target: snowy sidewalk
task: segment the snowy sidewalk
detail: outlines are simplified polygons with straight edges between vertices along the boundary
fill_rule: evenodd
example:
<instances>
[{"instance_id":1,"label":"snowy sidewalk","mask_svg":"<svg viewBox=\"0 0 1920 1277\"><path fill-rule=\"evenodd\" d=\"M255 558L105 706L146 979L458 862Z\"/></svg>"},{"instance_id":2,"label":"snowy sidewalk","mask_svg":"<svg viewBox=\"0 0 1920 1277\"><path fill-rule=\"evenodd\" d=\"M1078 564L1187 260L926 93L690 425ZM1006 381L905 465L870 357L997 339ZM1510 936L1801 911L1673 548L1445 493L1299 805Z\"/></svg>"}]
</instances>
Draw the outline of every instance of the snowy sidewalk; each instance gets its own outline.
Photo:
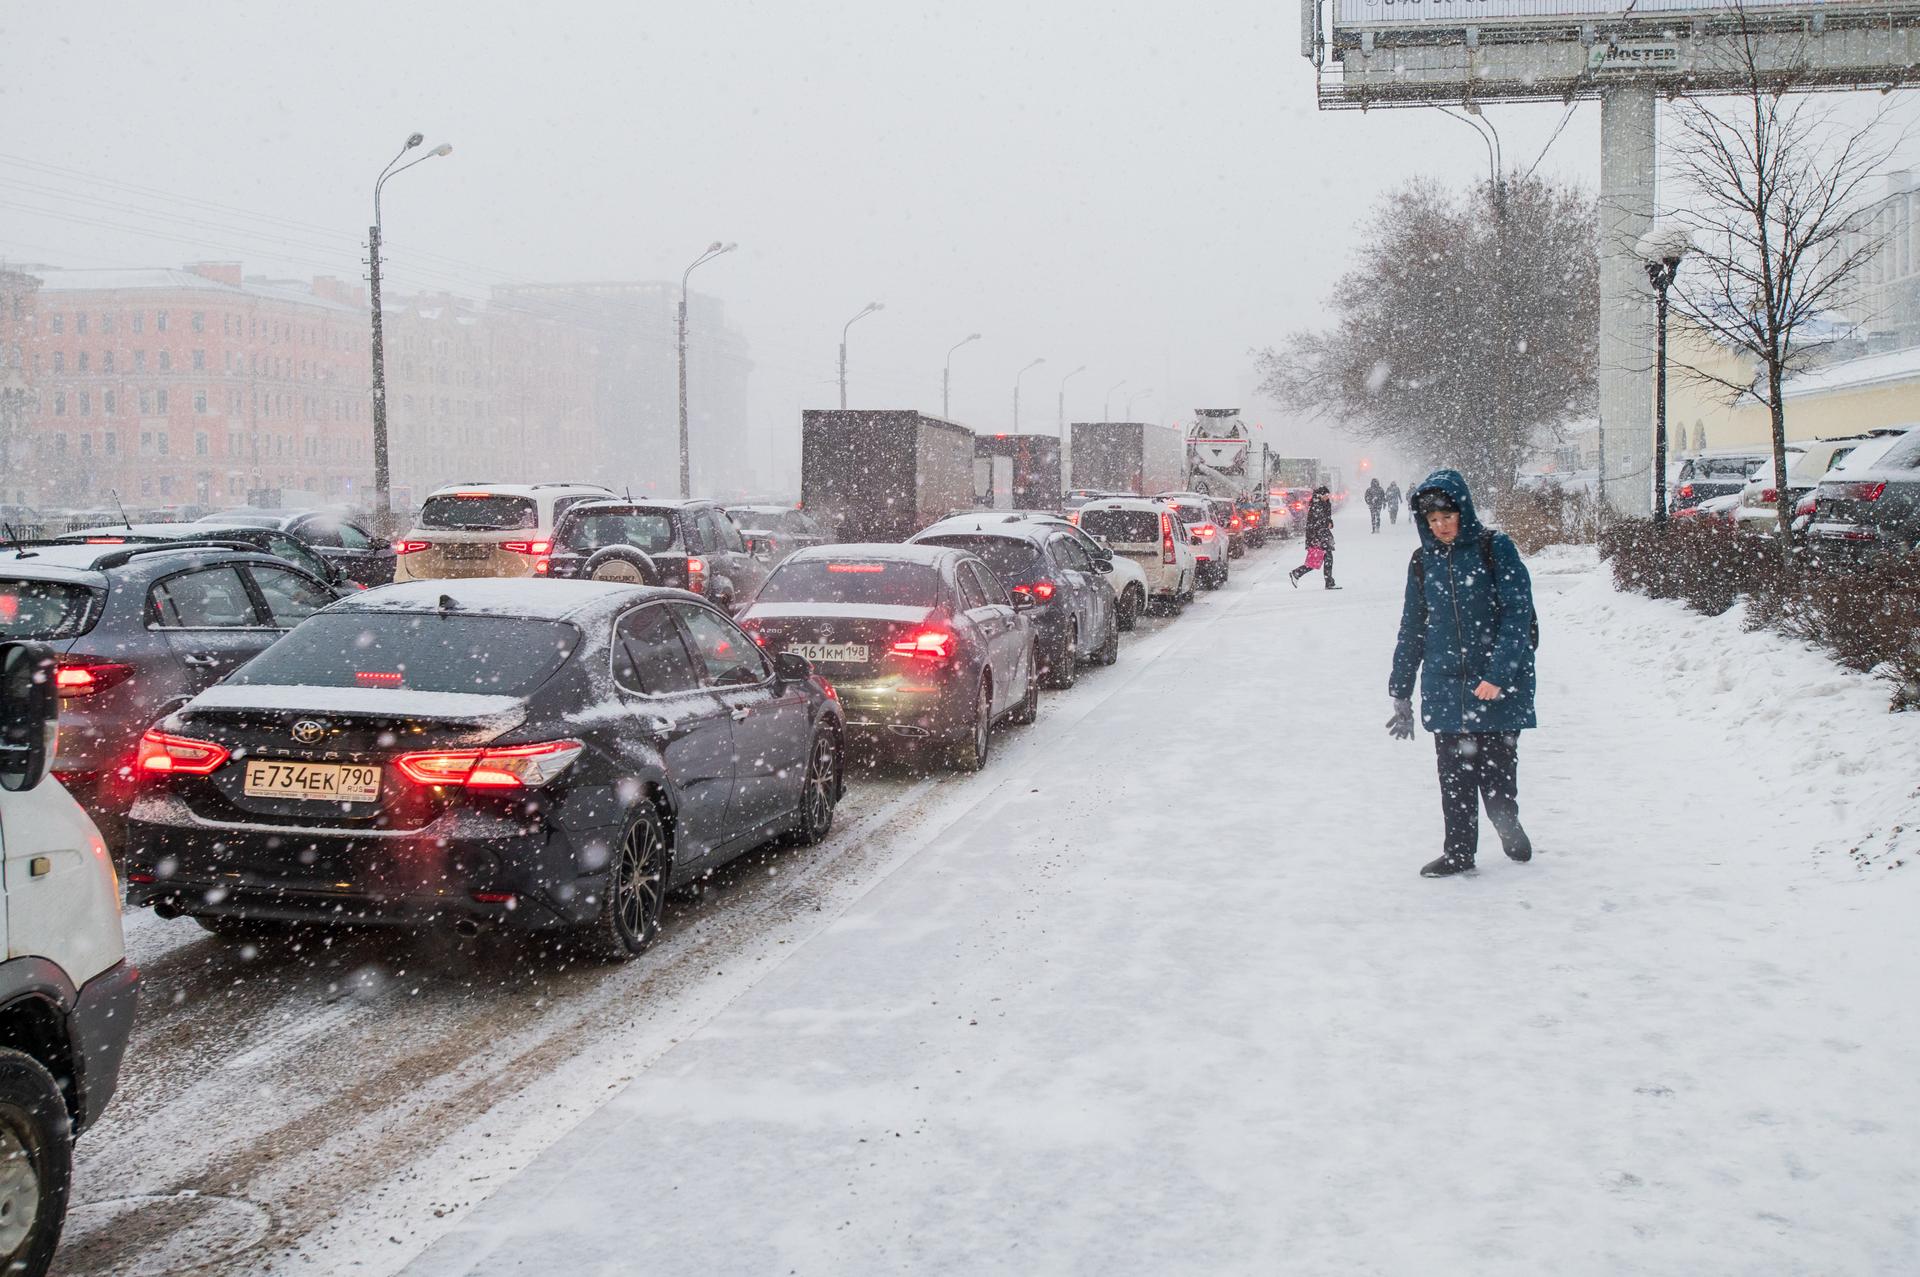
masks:
<instances>
[{"instance_id":1,"label":"snowy sidewalk","mask_svg":"<svg viewBox=\"0 0 1920 1277\"><path fill-rule=\"evenodd\" d=\"M952 822L838 919L494 1194L405 1271L418 1277L504 1272L631 1273L1875 1273L1919 1271L1920 1028L1911 927L1920 868L1856 870L1843 854L1815 857L1823 822L1865 821L1911 787L1920 716L1871 716L1885 696L1863 680L1831 677L1802 716L1715 716L1740 690L1723 669L1674 663L1701 644L1746 642L1794 678L1830 669L1777 641L1612 593L1580 559L1552 556L1535 565L1542 619L1540 721L1521 746L1521 803L1540 855L1529 866L1506 863L1489 828L1477 876L1437 882L1416 877L1440 840L1431 742L1388 739L1385 679L1411 532L1406 523L1369 537L1363 511L1341 520L1341 593L1285 582L1297 545L1246 561L1218 607L1177 626L1155 660L1127 658L1068 743L992 763ZM1773 749L1783 733L1819 749Z\"/></svg>"}]
</instances>

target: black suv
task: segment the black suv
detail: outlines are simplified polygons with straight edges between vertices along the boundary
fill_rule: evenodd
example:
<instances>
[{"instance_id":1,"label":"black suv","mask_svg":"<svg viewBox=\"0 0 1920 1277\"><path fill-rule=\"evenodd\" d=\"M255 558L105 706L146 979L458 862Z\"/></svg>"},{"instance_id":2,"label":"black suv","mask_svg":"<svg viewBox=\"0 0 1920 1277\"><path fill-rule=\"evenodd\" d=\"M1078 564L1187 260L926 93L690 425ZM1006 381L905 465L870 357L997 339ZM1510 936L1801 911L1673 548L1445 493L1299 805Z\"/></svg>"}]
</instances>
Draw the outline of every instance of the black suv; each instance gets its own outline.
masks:
<instances>
[{"instance_id":1,"label":"black suv","mask_svg":"<svg viewBox=\"0 0 1920 1277\"><path fill-rule=\"evenodd\" d=\"M278 645L158 724L142 738L135 769L146 783L128 818L128 902L195 918L217 935L257 935L290 924L448 924L467 934L488 927L572 933L599 955L619 961L642 951L657 934L666 890L782 834L809 844L826 836L841 789L844 717L832 693L801 656L769 657L716 607L682 591L601 583L472 578L399 584L352 596L309 619Z\"/></svg>"},{"instance_id":2,"label":"black suv","mask_svg":"<svg viewBox=\"0 0 1920 1277\"><path fill-rule=\"evenodd\" d=\"M343 569L289 532L246 523L220 523L210 521L189 523L168 522L102 526L76 531L52 539L60 542L93 545L148 544L167 542L224 542L253 547L284 560L338 588L365 588L362 584L350 578Z\"/></svg>"},{"instance_id":3,"label":"black suv","mask_svg":"<svg viewBox=\"0 0 1920 1277\"><path fill-rule=\"evenodd\" d=\"M140 736L151 723L271 645L298 622L337 599L333 585L266 553L228 546L189 543L75 544L42 542L0 549L0 639L33 639L51 644L57 656L61 722L55 772L111 839L116 838L120 816L132 800L131 770Z\"/></svg>"},{"instance_id":4,"label":"black suv","mask_svg":"<svg viewBox=\"0 0 1920 1277\"><path fill-rule=\"evenodd\" d=\"M1844 480L1822 482L1814 491L1814 512L1807 529L1807 544L1821 560L1842 563L1859 561L1884 552L1920 548L1920 429L1907 433L1877 461L1856 471L1849 470Z\"/></svg>"},{"instance_id":5,"label":"black suv","mask_svg":"<svg viewBox=\"0 0 1920 1277\"><path fill-rule=\"evenodd\" d=\"M196 523L263 527L285 532L335 566L345 578L368 587L390 583L394 575L396 552L391 542L374 536L368 528L339 508L264 509L253 507L244 507L202 516Z\"/></svg>"},{"instance_id":6,"label":"black suv","mask_svg":"<svg viewBox=\"0 0 1920 1277\"><path fill-rule=\"evenodd\" d=\"M556 524L544 574L559 579L586 579L678 587L708 598L733 613L746 605L764 582L770 568L750 551L748 542L723 506L708 499L683 500L593 500L572 505Z\"/></svg>"}]
</instances>

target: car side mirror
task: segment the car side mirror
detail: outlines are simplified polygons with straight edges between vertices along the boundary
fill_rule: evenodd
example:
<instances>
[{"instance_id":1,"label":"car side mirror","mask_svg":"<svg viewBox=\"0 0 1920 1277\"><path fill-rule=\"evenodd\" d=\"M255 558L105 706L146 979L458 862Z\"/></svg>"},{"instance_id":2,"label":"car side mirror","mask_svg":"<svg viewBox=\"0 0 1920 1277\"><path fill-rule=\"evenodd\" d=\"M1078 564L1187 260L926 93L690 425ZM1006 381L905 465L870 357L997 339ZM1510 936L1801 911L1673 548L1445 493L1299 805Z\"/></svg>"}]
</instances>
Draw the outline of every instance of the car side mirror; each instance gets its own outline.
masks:
<instances>
[{"instance_id":1,"label":"car side mirror","mask_svg":"<svg viewBox=\"0 0 1920 1277\"><path fill-rule=\"evenodd\" d=\"M1093 561L1096 571L1102 574L1112 574L1115 570L1115 566L1111 557L1097 558Z\"/></svg>"},{"instance_id":2,"label":"car side mirror","mask_svg":"<svg viewBox=\"0 0 1920 1277\"><path fill-rule=\"evenodd\" d=\"M57 740L58 703L55 657L51 648L41 643L15 642L0 645L0 789L15 792L30 790L44 781L50 770Z\"/></svg>"},{"instance_id":3,"label":"car side mirror","mask_svg":"<svg viewBox=\"0 0 1920 1277\"><path fill-rule=\"evenodd\" d=\"M792 684L803 683L813 677L813 667L810 660L794 652L780 652L775 655L773 661L776 679L783 684Z\"/></svg>"},{"instance_id":4,"label":"car side mirror","mask_svg":"<svg viewBox=\"0 0 1920 1277\"><path fill-rule=\"evenodd\" d=\"M1036 606L1036 600L1028 593L1016 593L1011 596L1013 609L1017 612L1029 610Z\"/></svg>"},{"instance_id":5,"label":"car side mirror","mask_svg":"<svg viewBox=\"0 0 1920 1277\"><path fill-rule=\"evenodd\" d=\"M749 536L745 538L748 552L756 558L767 559L771 553L771 544L770 539L756 536Z\"/></svg>"}]
</instances>

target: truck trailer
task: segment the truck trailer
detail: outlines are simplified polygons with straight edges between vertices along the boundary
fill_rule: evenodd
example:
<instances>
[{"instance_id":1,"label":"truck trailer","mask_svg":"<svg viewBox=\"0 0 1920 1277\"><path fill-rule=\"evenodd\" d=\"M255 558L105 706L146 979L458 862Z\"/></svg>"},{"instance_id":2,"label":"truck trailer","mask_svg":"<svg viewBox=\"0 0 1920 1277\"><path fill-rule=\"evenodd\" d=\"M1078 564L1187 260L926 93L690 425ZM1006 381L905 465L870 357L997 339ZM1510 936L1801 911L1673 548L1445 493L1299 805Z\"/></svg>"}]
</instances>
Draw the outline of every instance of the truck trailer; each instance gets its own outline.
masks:
<instances>
[{"instance_id":1,"label":"truck trailer","mask_svg":"<svg viewBox=\"0 0 1920 1277\"><path fill-rule=\"evenodd\" d=\"M1070 487L1147 495L1184 488L1186 477L1186 446L1183 434L1177 429L1141 422L1076 422L1071 425Z\"/></svg>"},{"instance_id":2,"label":"truck trailer","mask_svg":"<svg viewBox=\"0 0 1920 1277\"><path fill-rule=\"evenodd\" d=\"M805 410L802 425L802 506L821 523L831 542L900 542L947 514L974 505L975 434L966 427L909 410Z\"/></svg>"},{"instance_id":3,"label":"truck trailer","mask_svg":"<svg viewBox=\"0 0 1920 1277\"><path fill-rule=\"evenodd\" d=\"M1064 490L1059 437L1051 434L1001 434L977 436L974 475L974 499L980 507L1008 510L1053 510L1059 507Z\"/></svg>"}]
</instances>

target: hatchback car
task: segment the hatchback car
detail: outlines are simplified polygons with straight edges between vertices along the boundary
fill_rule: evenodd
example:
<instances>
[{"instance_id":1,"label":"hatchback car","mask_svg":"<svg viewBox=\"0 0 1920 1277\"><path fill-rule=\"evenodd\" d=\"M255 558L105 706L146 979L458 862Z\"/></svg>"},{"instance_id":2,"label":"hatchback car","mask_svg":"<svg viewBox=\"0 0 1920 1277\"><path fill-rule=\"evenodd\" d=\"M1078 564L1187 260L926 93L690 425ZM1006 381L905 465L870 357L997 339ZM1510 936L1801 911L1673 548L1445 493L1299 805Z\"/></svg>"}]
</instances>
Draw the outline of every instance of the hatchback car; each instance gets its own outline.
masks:
<instances>
[{"instance_id":1,"label":"hatchback car","mask_svg":"<svg viewBox=\"0 0 1920 1277\"><path fill-rule=\"evenodd\" d=\"M1815 491L1815 511L1807 529L1808 545L1821 560L1836 564L1854 563L1883 553L1920 548L1920 428L1900 435L1878 458L1856 452L1836 472L1825 476Z\"/></svg>"},{"instance_id":2,"label":"hatchback car","mask_svg":"<svg viewBox=\"0 0 1920 1277\"><path fill-rule=\"evenodd\" d=\"M303 619L337 599L335 587L273 556L232 547L161 543L123 545L41 543L0 551L0 638L33 638L55 648L61 711L55 773L102 827L110 841L117 840L121 816L133 799L132 770L140 735L152 722L261 652Z\"/></svg>"},{"instance_id":3,"label":"hatchback car","mask_svg":"<svg viewBox=\"0 0 1920 1277\"><path fill-rule=\"evenodd\" d=\"M254 507L242 507L203 516L194 522L257 526L285 531L335 566L345 578L368 587L392 582L397 554L392 543L372 535L368 528L340 508L265 509Z\"/></svg>"},{"instance_id":4,"label":"hatchback car","mask_svg":"<svg viewBox=\"0 0 1920 1277\"><path fill-rule=\"evenodd\" d=\"M831 691L799 656L769 657L712 604L680 591L591 582L401 584L354 596L310 619L283 642L160 722L141 739L136 769L145 784L130 816L126 870L130 903L197 918L216 934L250 934L282 924L449 924L464 932L495 928L566 933L608 960L631 958L656 938L667 890L777 836L813 843L826 835L842 788L843 717Z\"/></svg>"},{"instance_id":5,"label":"hatchback car","mask_svg":"<svg viewBox=\"0 0 1920 1277\"><path fill-rule=\"evenodd\" d=\"M537 564L550 553L553 529L568 507L581 501L607 499L615 494L599 485L565 483L452 485L437 490L426 498L413 528L395 543L395 581L484 577L526 577L538 574Z\"/></svg>"},{"instance_id":6,"label":"hatchback car","mask_svg":"<svg viewBox=\"0 0 1920 1277\"><path fill-rule=\"evenodd\" d=\"M803 510L789 506L769 505L738 505L726 507L726 512L747 539L751 550L769 563L778 563L796 550L823 544L825 537L818 524Z\"/></svg>"},{"instance_id":7,"label":"hatchback car","mask_svg":"<svg viewBox=\"0 0 1920 1277\"><path fill-rule=\"evenodd\" d=\"M1150 590L1144 571L1132 560L1116 556L1112 548L1098 538L1083 531L1071 517L1047 511L988 511L951 515L934 525L943 531L960 531L984 529L1015 522L1038 524L1060 529L1076 539L1102 574L1114 597L1119 629L1123 632L1131 632L1150 603Z\"/></svg>"},{"instance_id":8,"label":"hatchback car","mask_svg":"<svg viewBox=\"0 0 1920 1277\"><path fill-rule=\"evenodd\" d=\"M1756 466L1770 459L1770 453L1764 450L1745 449L1700 454L1682 459L1674 468L1669 487L1669 509L1675 513L1716 497L1739 494Z\"/></svg>"},{"instance_id":9,"label":"hatchback car","mask_svg":"<svg viewBox=\"0 0 1920 1277\"><path fill-rule=\"evenodd\" d=\"M1024 613L1033 606L1031 596L1012 596L983 561L965 551L925 545L849 544L798 551L775 569L739 621L768 651L805 656L836 689L850 730L870 738L888 736L947 749L956 768L975 771L986 762L997 723L1031 723L1037 712L1040 678L1037 642Z\"/></svg>"},{"instance_id":10,"label":"hatchback car","mask_svg":"<svg viewBox=\"0 0 1920 1277\"><path fill-rule=\"evenodd\" d=\"M1159 499L1182 526L1190 541L1196 560L1196 576L1201 586L1216 590L1228 582L1231 570L1230 563L1231 551L1228 531L1216 520L1210 499L1197 496L1172 496Z\"/></svg>"},{"instance_id":11,"label":"hatchback car","mask_svg":"<svg viewBox=\"0 0 1920 1277\"><path fill-rule=\"evenodd\" d=\"M1059 529L1021 520L975 530L936 524L916 535L909 543L941 546L968 551L983 560L1016 600L1024 596L1032 605L1026 613L1035 633L1044 687L1065 688L1074 685L1082 660L1109 666L1117 660L1120 633L1114 597L1098 564L1074 537Z\"/></svg>"},{"instance_id":12,"label":"hatchback car","mask_svg":"<svg viewBox=\"0 0 1920 1277\"><path fill-rule=\"evenodd\" d=\"M550 555L536 566L536 572L559 579L591 579L678 587L709 598L732 612L745 605L766 578L768 565L749 551L748 541L723 508L708 499L647 501L603 500L581 503L570 509L555 528Z\"/></svg>"},{"instance_id":13,"label":"hatchback car","mask_svg":"<svg viewBox=\"0 0 1920 1277\"><path fill-rule=\"evenodd\" d=\"M337 588L365 588L347 577L341 568L289 533L256 525L191 522L187 523L142 523L127 525L103 525L66 534L51 540L102 546L172 542L222 542L251 547L278 557Z\"/></svg>"},{"instance_id":14,"label":"hatchback car","mask_svg":"<svg viewBox=\"0 0 1920 1277\"><path fill-rule=\"evenodd\" d=\"M1177 614L1192 598L1197 587L1197 559L1183 528L1165 504L1134 496L1091 500L1075 513L1081 530L1105 542L1118 558L1135 564L1147 579L1149 608Z\"/></svg>"}]
</instances>

